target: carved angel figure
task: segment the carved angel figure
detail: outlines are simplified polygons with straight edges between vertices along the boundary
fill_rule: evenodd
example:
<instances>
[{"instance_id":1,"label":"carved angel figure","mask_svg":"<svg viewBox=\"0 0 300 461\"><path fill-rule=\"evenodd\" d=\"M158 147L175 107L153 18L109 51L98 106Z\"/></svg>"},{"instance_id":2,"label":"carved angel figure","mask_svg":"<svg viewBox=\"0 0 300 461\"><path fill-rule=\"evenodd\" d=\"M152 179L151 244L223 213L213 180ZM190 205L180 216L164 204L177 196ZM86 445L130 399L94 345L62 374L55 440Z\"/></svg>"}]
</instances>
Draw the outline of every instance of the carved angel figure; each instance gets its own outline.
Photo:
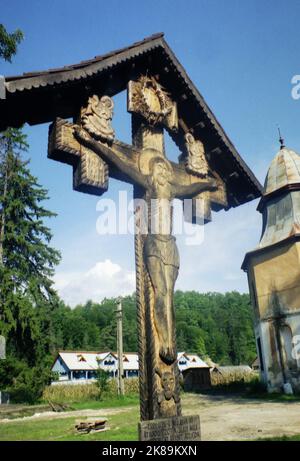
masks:
<instances>
[{"instance_id":1,"label":"carved angel figure","mask_svg":"<svg viewBox=\"0 0 300 461\"><path fill-rule=\"evenodd\" d=\"M202 142L198 140L195 140L194 136L190 133L185 134L186 148L188 154L186 164L186 169L193 174L205 177L208 173L208 165L205 156L204 146Z\"/></svg>"},{"instance_id":2,"label":"carved angel figure","mask_svg":"<svg viewBox=\"0 0 300 461\"><path fill-rule=\"evenodd\" d=\"M104 141L113 142L115 134L111 124L113 113L114 104L112 99L108 96L103 96L99 99L98 95L94 95L90 97L89 96L87 108L83 109L81 118L83 126L95 139Z\"/></svg>"}]
</instances>

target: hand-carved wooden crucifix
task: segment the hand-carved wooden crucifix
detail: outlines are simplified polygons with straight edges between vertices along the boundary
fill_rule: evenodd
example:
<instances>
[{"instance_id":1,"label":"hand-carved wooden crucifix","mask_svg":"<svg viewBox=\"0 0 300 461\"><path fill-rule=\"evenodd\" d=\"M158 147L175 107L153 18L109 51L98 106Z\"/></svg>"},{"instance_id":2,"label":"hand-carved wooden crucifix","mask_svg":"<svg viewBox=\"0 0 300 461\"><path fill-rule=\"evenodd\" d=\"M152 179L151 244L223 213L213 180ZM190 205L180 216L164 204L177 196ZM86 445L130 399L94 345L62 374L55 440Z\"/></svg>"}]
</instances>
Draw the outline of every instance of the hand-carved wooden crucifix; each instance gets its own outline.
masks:
<instances>
[{"instance_id":1,"label":"hand-carved wooden crucifix","mask_svg":"<svg viewBox=\"0 0 300 461\"><path fill-rule=\"evenodd\" d=\"M109 172L112 177L117 177L133 184L135 199L144 199L148 207L148 216L145 216L138 200L135 211L136 217L135 251L136 259L136 287L139 345L139 364L141 407L141 420L147 420L181 415L175 333L175 318L173 302L174 288L179 268L179 257L175 239L172 233L172 199L177 198L192 198L202 193L206 194L217 189L217 183L209 169L206 160L203 145L200 140L195 140L191 133L186 133L186 151L183 162L177 164L169 161L165 154L163 129L176 130L178 122L176 104L160 84L153 77L143 76L136 81L130 81L128 87L128 109L132 114L133 146L128 145L116 140L111 124L113 113L113 101L107 96L94 95L89 98L86 106L82 108L75 124L59 119L51 126L49 141L49 157L72 165L74 170L74 189L99 195L108 189Z\"/></svg>"}]
</instances>

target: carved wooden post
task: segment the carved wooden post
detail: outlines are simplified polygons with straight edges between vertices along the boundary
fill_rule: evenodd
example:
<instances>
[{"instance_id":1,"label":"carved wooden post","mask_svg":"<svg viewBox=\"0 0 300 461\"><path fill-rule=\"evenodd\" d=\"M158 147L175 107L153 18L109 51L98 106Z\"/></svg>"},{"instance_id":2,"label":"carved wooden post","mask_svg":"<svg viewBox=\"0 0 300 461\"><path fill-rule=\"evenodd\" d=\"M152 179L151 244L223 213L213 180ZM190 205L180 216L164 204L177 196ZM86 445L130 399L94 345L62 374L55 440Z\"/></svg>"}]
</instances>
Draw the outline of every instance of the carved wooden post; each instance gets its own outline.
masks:
<instances>
[{"instance_id":1,"label":"carved wooden post","mask_svg":"<svg viewBox=\"0 0 300 461\"><path fill-rule=\"evenodd\" d=\"M151 232L151 215L152 205L145 191L138 186L134 186L134 197L137 201L135 213L137 222L135 240L136 276L136 285L138 329L139 358L140 408L141 420L150 420L165 417L181 415L181 408L179 392L179 373L176 355L172 363L165 364L159 356L159 343L155 329L155 322L153 316L155 293L146 267L144 254L145 236L142 231ZM150 127L140 116L133 113L132 118L132 133L133 145L140 150L152 149L156 151L158 155L165 157L163 127ZM147 204L148 212L146 217L138 200L141 199ZM176 354L176 340L175 325L173 325L172 338L173 347ZM164 391L162 380L168 380L165 385L169 391ZM139 164L141 169L146 168L146 165ZM165 398L164 393L169 397Z\"/></svg>"}]
</instances>

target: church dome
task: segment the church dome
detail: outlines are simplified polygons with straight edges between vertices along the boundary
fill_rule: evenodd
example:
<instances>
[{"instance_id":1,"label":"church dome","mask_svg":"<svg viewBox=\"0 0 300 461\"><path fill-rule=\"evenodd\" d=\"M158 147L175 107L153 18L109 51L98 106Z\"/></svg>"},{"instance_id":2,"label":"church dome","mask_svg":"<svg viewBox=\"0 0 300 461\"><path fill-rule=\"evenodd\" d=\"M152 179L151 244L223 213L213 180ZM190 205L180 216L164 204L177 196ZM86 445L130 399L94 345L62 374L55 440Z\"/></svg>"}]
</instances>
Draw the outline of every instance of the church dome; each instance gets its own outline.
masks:
<instances>
[{"instance_id":1,"label":"church dome","mask_svg":"<svg viewBox=\"0 0 300 461\"><path fill-rule=\"evenodd\" d=\"M272 161L267 174L264 186L263 195L268 195L272 193L289 185L295 184L299 184L300 188L300 155L294 151L283 146Z\"/></svg>"},{"instance_id":2,"label":"church dome","mask_svg":"<svg viewBox=\"0 0 300 461\"><path fill-rule=\"evenodd\" d=\"M271 162L265 181L262 197L257 208L262 214L262 232L259 244L256 248L246 254L242 268L247 271L249 256L277 244L292 241L296 238L300 240L300 155L293 150L289 149L282 145L282 147Z\"/></svg>"}]
</instances>

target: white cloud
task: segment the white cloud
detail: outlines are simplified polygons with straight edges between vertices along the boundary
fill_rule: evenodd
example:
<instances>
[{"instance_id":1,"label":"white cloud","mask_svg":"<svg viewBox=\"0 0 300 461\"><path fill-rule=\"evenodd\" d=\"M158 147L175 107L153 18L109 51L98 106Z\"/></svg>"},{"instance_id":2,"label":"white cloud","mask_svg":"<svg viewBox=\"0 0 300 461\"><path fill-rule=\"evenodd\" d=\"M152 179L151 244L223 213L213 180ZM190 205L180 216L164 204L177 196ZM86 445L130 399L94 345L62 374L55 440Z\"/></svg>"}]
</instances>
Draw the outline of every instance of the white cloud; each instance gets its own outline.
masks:
<instances>
[{"instance_id":1,"label":"white cloud","mask_svg":"<svg viewBox=\"0 0 300 461\"><path fill-rule=\"evenodd\" d=\"M131 294L135 289L135 272L123 269L120 265L113 263L109 258L104 261L98 262L88 270L84 272L58 272L55 276L55 286L62 299L69 305L74 306L79 303L83 303L90 299L94 301L100 301L106 297L115 297L121 295Z\"/></svg>"}]
</instances>

